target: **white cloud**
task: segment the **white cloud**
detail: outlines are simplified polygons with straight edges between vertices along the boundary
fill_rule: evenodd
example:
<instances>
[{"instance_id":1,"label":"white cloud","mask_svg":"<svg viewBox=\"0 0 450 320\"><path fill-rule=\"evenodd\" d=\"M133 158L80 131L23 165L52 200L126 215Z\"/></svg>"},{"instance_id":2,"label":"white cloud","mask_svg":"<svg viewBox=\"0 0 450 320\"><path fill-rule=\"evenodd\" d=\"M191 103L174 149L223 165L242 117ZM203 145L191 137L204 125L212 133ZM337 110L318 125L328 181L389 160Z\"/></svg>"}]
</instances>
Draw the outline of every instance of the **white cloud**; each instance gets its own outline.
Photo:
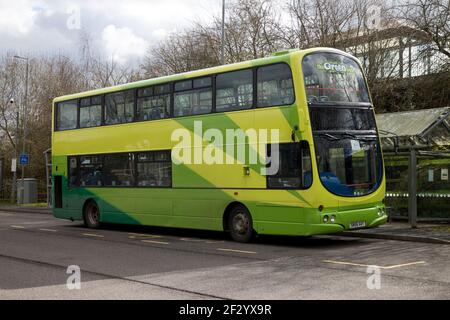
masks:
<instances>
[{"instance_id":1,"label":"white cloud","mask_svg":"<svg viewBox=\"0 0 450 320\"><path fill-rule=\"evenodd\" d=\"M153 45L164 39L172 32L183 29L193 21L210 21L212 15L220 13L221 0L109 0L60 0L56 1L42 0L0 0L0 54L9 50L20 50L25 52L64 53L76 56L79 49L79 39L84 32L92 37L92 49L113 57L120 63L134 62L144 55L148 46ZM72 15L67 10L75 6L80 8L80 28L68 28L68 22Z\"/></svg>"},{"instance_id":2,"label":"white cloud","mask_svg":"<svg viewBox=\"0 0 450 320\"><path fill-rule=\"evenodd\" d=\"M111 24L104 28L102 32L102 41L105 54L109 57L113 57L114 60L120 64L124 64L131 58L139 58L144 56L148 47L147 41L135 35L132 30L126 27L119 28Z\"/></svg>"},{"instance_id":3,"label":"white cloud","mask_svg":"<svg viewBox=\"0 0 450 320\"><path fill-rule=\"evenodd\" d=\"M0 0L0 33L4 33L11 36L17 37L28 34L33 28L37 14L37 11L33 7L32 2L28 0L18 0L12 1Z\"/></svg>"}]
</instances>

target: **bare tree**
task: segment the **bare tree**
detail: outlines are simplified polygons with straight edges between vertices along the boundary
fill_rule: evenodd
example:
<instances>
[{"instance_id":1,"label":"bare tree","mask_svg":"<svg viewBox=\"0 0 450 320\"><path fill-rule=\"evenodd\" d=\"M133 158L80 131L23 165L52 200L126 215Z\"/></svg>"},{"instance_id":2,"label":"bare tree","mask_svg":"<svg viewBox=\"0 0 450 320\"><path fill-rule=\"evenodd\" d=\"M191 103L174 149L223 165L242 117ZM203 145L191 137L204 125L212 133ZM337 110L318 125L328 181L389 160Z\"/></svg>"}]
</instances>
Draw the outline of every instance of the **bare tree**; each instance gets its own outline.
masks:
<instances>
[{"instance_id":1,"label":"bare tree","mask_svg":"<svg viewBox=\"0 0 450 320\"><path fill-rule=\"evenodd\" d=\"M404 3L397 6L396 9L396 18L403 22L406 25L418 31L423 38L425 42L429 44L429 50L440 53L445 56L448 61L450 58L450 2L447 0L409 0Z\"/></svg>"},{"instance_id":2,"label":"bare tree","mask_svg":"<svg viewBox=\"0 0 450 320\"><path fill-rule=\"evenodd\" d=\"M227 18L225 22L225 61L230 63L263 57L289 45L284 39L279 16L273 5L273 0L239 0L231 3L227 9ZM221 40L221 17L215 16L212 23L208 25L197 22L185 31L174 33L150 50L143 67L147 76L151 77L188 71L213 66L220 64Z\"/></svg>"}]
</instances>

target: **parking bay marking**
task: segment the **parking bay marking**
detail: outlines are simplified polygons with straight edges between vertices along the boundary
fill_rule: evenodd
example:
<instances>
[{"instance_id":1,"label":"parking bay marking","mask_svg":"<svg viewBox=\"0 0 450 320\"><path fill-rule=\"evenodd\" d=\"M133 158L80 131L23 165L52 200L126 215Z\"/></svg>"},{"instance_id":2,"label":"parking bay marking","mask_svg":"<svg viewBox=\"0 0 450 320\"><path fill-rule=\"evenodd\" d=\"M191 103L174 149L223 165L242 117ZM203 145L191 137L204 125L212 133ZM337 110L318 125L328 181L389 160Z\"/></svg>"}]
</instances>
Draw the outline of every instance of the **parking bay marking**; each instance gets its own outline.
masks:
<instances>
[{"instance_id":1,"label":"parking bay marking","mask_svg":"<svg viewBox=\"0 0 450 320\"><path fill-rule=\"evenodd\" d=\"M252 254L257 254L257 252L252 251L248 251L232 249L223 248L219 248L216 250L220 251L233 252L239 253Z\"/></svg>"},{"instance_id":2,"label":"parking bay marking","mask_svg":"<svg viewBox=\"0 0 450 320\"><path fill-rule=\"evenodd\" d=\"M160 238L163 236L157 235L145 234L133 233L129 233L129 237L128 237L129 239L144 238Z\"/></svg>"},{"instance_id":3,"label":"parking bay marking","mask_svg":"<svg viewBox=\"0 0 450 320\"><path fill-rule=\"evenodd\" d=\"M415 265L424 264L427 262L425 261L418 261L407 263L394 265L388 266L380 266L376 265L364 264L349 262L342 261L328 260L323 260L323 262L327 263L343 265L357 266L362 267L376 266L380 268L381 269L391 269L408 266Z\"/></svg>"},{"instance_id":4,"label":"parking bay marking","mask_svg":"<svg viewBox=\"0 0 450 320\"><path fill-rule=\"evenodd\" d=\"M42 228L38 230L41 230L39 231L53 232L57 232L57 230L51 229Z\"/></svg>"},{"instance_id":5,"label":"parking bay marking","mask_svg":"<svg viewBox=\"0 0 450 320\"><path fill-rule=\"evenodd\" d=\"M171 243L162 241L148 240L141 240L141 242L147 243L158 244L162 244L167 245Z\"/></svg>"},{"instance_id":6,"label":"parking bay marking","mask_svg":"<svg viewBox=\"0 0 450 320\"><path fill-rule=\"evenodd\" d=\"M90 233L82 233L82 235L90 237L94 237L103 238L105 237L102 235Z\"/></svg>"}]
</instances>

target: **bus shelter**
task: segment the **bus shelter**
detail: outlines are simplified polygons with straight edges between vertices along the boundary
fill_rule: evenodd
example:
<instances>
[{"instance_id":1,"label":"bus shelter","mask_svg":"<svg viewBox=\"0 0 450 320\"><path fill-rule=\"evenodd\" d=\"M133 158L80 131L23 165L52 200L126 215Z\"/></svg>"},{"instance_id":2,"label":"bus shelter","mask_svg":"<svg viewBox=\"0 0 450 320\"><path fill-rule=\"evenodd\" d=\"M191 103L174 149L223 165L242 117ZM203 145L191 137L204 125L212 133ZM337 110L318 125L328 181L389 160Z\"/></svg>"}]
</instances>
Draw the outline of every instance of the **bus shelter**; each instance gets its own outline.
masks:
<instances>
[{"instance_id":1,"label":"bus shelter","mask_svg":"<svg viewBox=\"0 0 450 320\"><path fill-rule=\"evenodd\" d=\"M412 227L416 227L418 221L450 221L450 184L449 180L450 160L450 107L436 108L402 112L379 114L376 117L381 140L385 163L386 175L386 204L391 218L408 219Z\"/></svg>"}]
</instances>

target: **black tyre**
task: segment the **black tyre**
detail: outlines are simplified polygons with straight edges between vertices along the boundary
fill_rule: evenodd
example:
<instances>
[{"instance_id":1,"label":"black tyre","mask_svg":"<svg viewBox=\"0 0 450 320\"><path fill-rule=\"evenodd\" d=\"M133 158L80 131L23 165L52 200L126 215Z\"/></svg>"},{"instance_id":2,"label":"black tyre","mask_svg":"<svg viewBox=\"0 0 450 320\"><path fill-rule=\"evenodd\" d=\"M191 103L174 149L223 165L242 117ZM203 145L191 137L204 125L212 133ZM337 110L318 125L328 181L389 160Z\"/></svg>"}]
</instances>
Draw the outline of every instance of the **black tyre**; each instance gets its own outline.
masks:
<instances>
[{"instance_id":1,"label":"black tyre","mask_svg":"<svg viewBox=\"0 0 450 320\"><path fill-rule=\"evenodd\" d=\"M86 204L83 215L85 225L90 228L95 229L99 228L100 226L100 211L97 204L93 201L90 201Z\"/></svg>"},{"instance_id":2,"label":"black tyre","mask_svg":"<svg viewBox=\"0 0 450 320\"><path fill-rule=\"evenodd\" d=\"M232 239L238 242L249 242L252 238L254 234L252 218L247 208L241 205L237 205L232 208L229 216L228 223L228 228L230 232Z\"/></svg>"}]
</instances>

